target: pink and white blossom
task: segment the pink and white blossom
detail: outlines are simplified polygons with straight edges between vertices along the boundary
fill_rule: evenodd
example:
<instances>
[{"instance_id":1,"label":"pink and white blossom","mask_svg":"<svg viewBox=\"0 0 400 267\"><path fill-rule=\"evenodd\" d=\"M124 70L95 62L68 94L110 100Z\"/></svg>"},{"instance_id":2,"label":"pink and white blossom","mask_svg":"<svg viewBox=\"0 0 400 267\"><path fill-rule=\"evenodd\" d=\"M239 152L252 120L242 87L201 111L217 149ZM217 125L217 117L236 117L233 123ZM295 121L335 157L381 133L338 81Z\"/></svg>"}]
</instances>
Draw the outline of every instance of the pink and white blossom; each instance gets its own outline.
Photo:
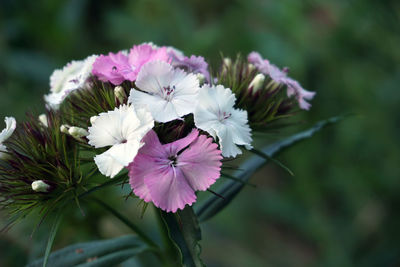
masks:
<instances>
[{"instance_id":1,"label":"pink and white blossom","mask_svg":"<svg viewBox=\"0 0 400 267\"><path fill-rule=\"evenodd\" d=\"M88 130L89 134L87 137L89 144L96 148L111 147L102 154L95 156L94 160L99 170L102 174L112 178L120 172L125 167L132 162L138 151L143 144L140 140L154 127L154 121L149 112L143 109L135 109L131 106L123 105L113 110L100 114L95 118L91 119L92 125Z\"/></svg>"},{"instance_id":2,"label":"pink and white blossom","mask_svg":"<svg viewBox=\"0 0 400 267\"><path fill-rule=\"evenodd\" d=\"M196 200L195 191L205 191L220 177L221 163L222 158L221 152L211 138L204 135L199 135L199 131L195 129L189 134L183 138L168 144L161 144L156 133L152 130L144 137L143 141L145 144L139 151L133 162L128 167L131 187L134 193L146 202L153 202L156 207L168 212L175 212L179 209L183 209L187 205L191 206Z\"/></svg>"},{"instance_id":3,"label":"pink and white blossom","mask_svg":"<svg viewBox=\"0 0 400 267\"><path fill-rule=\"evenodd\" d=\"M297 81L287 76L288 70L287 68L281 69L271 63L267 59L263 59L259 53L255 52L251 52L248 56L248 61L254 65L261 73L268 75L276 82L281 84L285 84L287 87L287 93L288 97L295 96L298 102L301 109L308 110L312 105L306 101L311 99L315 96L315 92L308 91L303 88Z\"/></svg>"},{"instance_id":4,"label":"pink and white blossom","mask_svg":"<svg viewBox=\"0 0 400 267\"><path fill-rule=\"evenodd\" d=\"M136 86L141 90L133 89L131 90L128 102L132 104L136 107L143 107L149 109L156 122L166 122L181 118L183 116L193 112L197 102L197 95L200 88L198 79L194 74L186 72L180 69L175 69L169 63L161 61L153 61L144 65L139 73L136 82Z\"/></svg>"},{"instance_id":5,"label":"pink and white blossom","mask_svg":"<svg viewBox=\"0 0 400 267\"><path fill-rule=\"evenodd\" d=\"M148 44L142 44L140 45L136 45L130 50L129 54L121 51L116 54L110 53L106 56L102 55L97 59L93 66L93 74L99 78L102 82L110 82L115 85L120 85L124 80L135 81L143 65L154 60L168 61L169 56L165 47L158 48Z\"/></svg>"},{"instance_id":6,"label":"pink and white blossom","mask_svg":"<svg viewBox=\"0 0 400 267\"><path fill-rule=\"evenodd\" d=\"M92 70L92 66L98 56L92 55L83 60L77 61L73 61L69 63L62 69L58 69L53 72L50 78L50 93L44 96L45 101L47 106L52 109L58 109L60 105L67 96L73 91L87 86L88 79L90 75Z\"/></svg>"},{"instance_id":7,"label":"pink and white blossom","mask_svg":"<svg viewBox=\"0 0 400 267\"><path fill-rule=\"evenodd\" d=\"M198 99L199 100L194 113L195 126L207 132L216 139L217 137L224 157L234 157L242 152L238 146L238 145L242 145L250 149L252 140L251 135L251 130L248 124L248 118L247 111L233 108L237 99L230 89L225 88L221 85L214 86L204 85L200 91Z\"/></svg>"}]
</instances>

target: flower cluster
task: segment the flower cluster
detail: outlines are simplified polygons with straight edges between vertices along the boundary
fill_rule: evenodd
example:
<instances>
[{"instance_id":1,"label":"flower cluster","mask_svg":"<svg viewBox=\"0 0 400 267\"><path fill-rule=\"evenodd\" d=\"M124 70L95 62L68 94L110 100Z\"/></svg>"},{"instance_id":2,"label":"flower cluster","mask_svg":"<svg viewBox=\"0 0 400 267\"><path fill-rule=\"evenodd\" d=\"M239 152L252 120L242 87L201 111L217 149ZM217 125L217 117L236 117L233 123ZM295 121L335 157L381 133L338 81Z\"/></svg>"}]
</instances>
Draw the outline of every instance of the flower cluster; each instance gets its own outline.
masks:
<instances>
[{"instance_id":1,"label":"flower cluster","mask_svg":"<svg viewBox=\"0 0 400 267\"><path fill-rule=\"evenodd\" d=\"M52 166L69 167L69 155L70 143L83 154L92 153L91 162L102 175L113 178L126 169L128 173L130 185L134 194L146 202L151 202L157 207L168 212L174 212L196 202L196 191L206 191L220 177L223 158L236 158L245 149L252 149L252 131L265 131L273 124L293 114L297 107L307 110L315 93L304 90L298 82L287 76L287 69L281 70L255 52L250 53L247 60L239 57L234 61L226 57L217 73L211 73L207 62L200 56L186 56L180 51L172 47L159 47L151 43L134 45L131 49L105 55L91 56L81 61L73 61L60 70L55 70L50 79L50 93L44 96L50 120L43 114L34 129L36 137L43 136L39 141L54 143L54 157L59 158L57 163L42 154L50 147L45 143L39 155L48 160L48 166L42 160L43 168L52 173ZM24 180L24 191L30 185L31 194L45 195L70 178L75 182L64 183L63 191L73 184L76 188L75 176L78 172L74 168L70 176L49 181L34 173ZM16 146L21 143L22 133L15 139L13 149L9 152L4 143L12 134L16 126L15 119L6 118L7 127L0 135L0 155L4 162L0 166L7 166L12 170L16 159L24 156ZM74 167L80 160L78 152L74 157ZM1 188L7 184L5 177L0 184ZM63 150L57 151L57 145L62 145ZM32 156L37 161L38 155Z\"/></svg>"}]
</instances>

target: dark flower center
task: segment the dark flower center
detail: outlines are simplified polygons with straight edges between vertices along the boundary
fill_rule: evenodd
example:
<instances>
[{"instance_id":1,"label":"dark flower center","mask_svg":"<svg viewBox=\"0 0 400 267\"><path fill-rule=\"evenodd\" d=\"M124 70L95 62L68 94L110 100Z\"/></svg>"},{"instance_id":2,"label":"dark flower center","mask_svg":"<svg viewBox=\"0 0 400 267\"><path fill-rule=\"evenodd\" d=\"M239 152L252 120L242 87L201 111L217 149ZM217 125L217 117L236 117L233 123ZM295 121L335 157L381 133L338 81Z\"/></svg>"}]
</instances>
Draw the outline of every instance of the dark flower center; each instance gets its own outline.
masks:
<instances>
[{"instance_id":1,"label":"dark flower center","mask_svg":"<svg viewBox=\"0 0 400 267\"><path fill-rule=\"evenodd\" d=\"M175 167L177 164L177 156L171 156L167 158L170 160L170 165Z\"/></svg>"}]
</instances>

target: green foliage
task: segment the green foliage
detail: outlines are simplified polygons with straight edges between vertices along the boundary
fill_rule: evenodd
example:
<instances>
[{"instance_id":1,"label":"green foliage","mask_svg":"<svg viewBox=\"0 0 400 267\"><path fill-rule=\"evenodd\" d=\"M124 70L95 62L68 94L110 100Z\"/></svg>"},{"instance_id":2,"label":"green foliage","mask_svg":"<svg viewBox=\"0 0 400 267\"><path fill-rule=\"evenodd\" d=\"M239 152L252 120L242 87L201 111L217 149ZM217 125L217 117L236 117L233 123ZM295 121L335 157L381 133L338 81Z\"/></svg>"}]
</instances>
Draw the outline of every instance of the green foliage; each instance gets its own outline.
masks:
<instances>
[{"instance_id":1,"label":"green foliage","mask_svg":"<svg viewBox=\"0 0 400 267\"><path fill-rule=\"evenodd\" d=\"M336 117L316 123L316 125L309 129L286 138L282 140L267 146L260 151L269 157L257 155L250 158L240 165L237 171L231 176L238 178L245 183L238 183L235 181L229 181L223 184L217 191L218 195L212 195L198 208L196 213L198 216L200 221L205 221L213 217L228 205L237 195L243 188L245 184L254 174L259 169L270 161L268 158L294 145L303 140L311 138L314 134L328 125L333 124L339 121L342 117Z\"/></svg>"},{"instance_id":2,"label":"green foliage","mask_svg":"<svg viewBox=\"0 0 400 267\"><path fill-rule=\"evenodd\" d=\"M44 111L42 96L49 91L49 77L54 68L60 68L73 59L82 59L88 55L130 48L132 44L146 41L175 46L188 54L204 55L214 69L220 63L220 52L233 58L239 50L244 56L254 49L280 67L290 66L290 74L308 90L317 91L311 110L298 115L306 123L350 111L362 115L345 122L306 143L300 144L280 158L296 175L292 178L270 165L257 173L252 181L258 185L256 190L249 187L241 193L235 203L207 224L203 231L207 238L203 240L203 256L210 265L223 266L392 266L398 264L400 252L398 243L400 216L396 203L400 203L398 160L400 156L399 121L400 77L399 1L351 0L304 1L282 0L271 1L243 0L201 1L197 0L95 1L90 0L32 1L2 0L0 4L0 23L2 30L0 41L0 118L14 114L20 122L28 108L40 112ZM95 208L87 208L85 218L79 213L64 218L66 225L81 225L60 231L56 241L60 244L75 242L79 238L93 239L113 233L110 229L92 227L109 218ZM35 253L37 246L29 246L26 237L31 231L31 224L25 230L19 228L2 236L2 249L1 266L21 266L24 258ZM95 192L114 205L121 205L118 192L108 191ZM126 211L131 217L140 216L141 209L132 201ZM141 223L147 224L150 215L146 214ZM275 140L277 135L272 134L264 137ZM36 235L32 242L41 239Z\"/></svg>"},{"instance_id":3,"label":"green foliage","mask_svg":"<svg viewBox=\"0 0 400 267\"><path fill-rule=\"evenodd\" d=\"M197 217L193 210L191 206L187 206L184 210L178 210L178 212L174 214L161 211L161 215L164 222L167 227L170 240L174 243L179 252L181 262L182 266L189 267L200 267L204 266L204 265L200 257L201 249L199 242L201 239L201 232L200 227L197 220Z\"/></svg>"},{"instance_id":4,"label":"green foliage","mask_svg":"<svg viewBox=\"0 0 400 267\"><path fill-rule=\"evenodd\" d=\"M134 236L123 236L117 238L106 240L95 241L71 245L55 252L51 253L48 262L48 266L68 267L71 266L86 266L84 267L93 266L114 266L125 261L130 258L142 253L148 249L146 245L139 240ZM43 259L38 259L27 266L30 267L38 267L43 265Z\"/></svg>"}]
</instances>

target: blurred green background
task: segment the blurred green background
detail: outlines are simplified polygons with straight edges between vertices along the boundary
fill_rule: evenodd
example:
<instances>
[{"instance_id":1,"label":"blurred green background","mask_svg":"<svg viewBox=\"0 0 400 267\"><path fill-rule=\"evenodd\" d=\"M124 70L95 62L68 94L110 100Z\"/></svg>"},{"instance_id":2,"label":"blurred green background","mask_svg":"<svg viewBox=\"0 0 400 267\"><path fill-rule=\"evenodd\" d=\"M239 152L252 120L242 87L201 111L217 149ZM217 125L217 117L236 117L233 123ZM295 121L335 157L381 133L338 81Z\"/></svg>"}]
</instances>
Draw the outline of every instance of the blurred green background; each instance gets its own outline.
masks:
<instances>
[{"instance_id":1,"label":"blurred green background","mask_svg":"<svg viewBox=\"0 0 400 267\"><path fill-rule=\"evenodd\" d=\"M298 116L303 123L298 128L303 130L319 119L351 112L357 114L336 126L327 129L313 138L280 155L279 159L293 170L296 176L292 177L272 164L259 172L253 180L257 188L248 188L223 212L203 226L203 256L208 266L400 266L400 160L400 2L396 0L265 0L176 0L108 1L80 0L62 1L46 0L30 1L0 0L0 117L11 115L22 121L26 110L43 111L42 95L49 91L48 79L53 70L61 67L73 59L82 59L89 55L129 48L134 44L150 41L160 45L173 45L188 54L204 55L214 67L220 60L220 52L233 57L239 52L245 55L254 49L279 66L289 66L293 77L300 81L305 88L317 92L312 109ZM122 224L95 207L86 207L86 217L78 211L62 224L62 232L57 239L56 248L75 242L115 236L129 232ZM49 226L45 223L31 239L30 235L34 222L26 221L0 237L0 266L23 266L27 260L43 252L44 242ZM151 224L152 216L146 215L140 220L135 201L123 202L116 192L109 192L109 200L141 224ZM5 222L5 214L1 214L0 221Z\"/></svg>"}]
</instances>

